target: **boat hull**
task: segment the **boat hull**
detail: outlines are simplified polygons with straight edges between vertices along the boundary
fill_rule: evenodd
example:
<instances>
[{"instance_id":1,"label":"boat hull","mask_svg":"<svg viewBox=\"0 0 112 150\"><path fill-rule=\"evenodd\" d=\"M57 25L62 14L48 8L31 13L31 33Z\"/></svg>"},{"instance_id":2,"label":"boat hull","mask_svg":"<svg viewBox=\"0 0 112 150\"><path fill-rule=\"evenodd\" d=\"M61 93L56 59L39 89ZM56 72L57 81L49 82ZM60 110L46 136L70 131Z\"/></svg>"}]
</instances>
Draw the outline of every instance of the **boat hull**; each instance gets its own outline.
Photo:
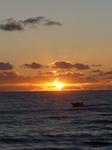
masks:
<instances>
[{"instance_id":1,"label":"boat hull","mask_svg":"<svg viewBox=\"0 0 112 150\"><path fill-rule=\"evenodd\" d=\"M82 103L79 102L75 102L77 103L71 103L73 107L83 107L85 105L81 102Z\"/></svg>"}]
</instances>

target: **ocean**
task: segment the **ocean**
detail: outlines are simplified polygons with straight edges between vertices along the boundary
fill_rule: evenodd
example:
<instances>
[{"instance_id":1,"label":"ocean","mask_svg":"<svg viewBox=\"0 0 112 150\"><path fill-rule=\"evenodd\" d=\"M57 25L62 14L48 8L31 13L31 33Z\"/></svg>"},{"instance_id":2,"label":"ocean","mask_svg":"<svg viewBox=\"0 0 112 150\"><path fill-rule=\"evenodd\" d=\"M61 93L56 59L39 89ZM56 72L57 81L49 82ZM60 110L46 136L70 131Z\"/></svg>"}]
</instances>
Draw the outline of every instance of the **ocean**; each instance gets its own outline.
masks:
<instances>
[{"instance_id":1,"label":"ocean","mask_svg":"<svg viewBox=\"0 0 112 150\"><path fill-rule=\"evenodd\" d=\"M105 150L112 150L112 91L82 91L66 92L60 91L58 92L1 92L0 95L0 150L100 150L98 149ZM85 107L72 107L71 102L83 102Z\"/></svg>"}]
</instances>

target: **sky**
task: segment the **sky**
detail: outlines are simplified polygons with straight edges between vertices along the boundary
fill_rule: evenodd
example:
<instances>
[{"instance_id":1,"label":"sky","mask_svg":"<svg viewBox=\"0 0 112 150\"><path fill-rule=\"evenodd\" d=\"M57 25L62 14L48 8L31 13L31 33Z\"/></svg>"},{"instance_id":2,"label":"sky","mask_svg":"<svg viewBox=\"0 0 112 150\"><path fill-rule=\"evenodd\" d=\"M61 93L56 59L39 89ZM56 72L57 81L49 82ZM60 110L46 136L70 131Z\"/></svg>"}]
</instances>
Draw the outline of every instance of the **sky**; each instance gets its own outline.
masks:
<instances>
[{"instance_id":1,"label":"sky","mask_svg":"<svg viewBox=\"0 0 112 150\"><path fill-rule=\"evenodd\" d=\"M74 90L112 90L112 29L112 0L44 0L1 0L0 3L0 91L37 91Z\"/></svg>"}]
</instances>

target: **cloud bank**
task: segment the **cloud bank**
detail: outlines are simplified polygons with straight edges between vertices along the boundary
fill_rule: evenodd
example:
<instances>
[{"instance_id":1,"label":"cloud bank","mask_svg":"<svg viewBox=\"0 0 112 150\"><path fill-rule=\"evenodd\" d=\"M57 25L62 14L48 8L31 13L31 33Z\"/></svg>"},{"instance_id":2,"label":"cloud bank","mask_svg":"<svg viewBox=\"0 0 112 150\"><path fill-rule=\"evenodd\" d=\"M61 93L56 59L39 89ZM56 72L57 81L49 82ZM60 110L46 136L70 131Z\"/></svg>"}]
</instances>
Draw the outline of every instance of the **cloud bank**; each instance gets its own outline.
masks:
<instances>
[{"instance_id":1,"label":"cloud bank","mask_svg":"<svg viewBox=\"0 0 112 150\"><path fill-rule=\"evenodd\" d=\"M41 65L42 64L34 62L30 63L26 63L21 66L22 68L35 69L39 69L34 76L27 75L27 76L20 75L17 71L12 71L13 67L14 69L13 65L8 62L0 62L0 91L8 91L13 90L11 91L18 90L31 90L38 89L36 90L42 89L40 90L45 90L45 88L47 85L49 89L52 84L52 83L58 79L58 81L63 83L65 84L64 88L65 90L70 89L80 89L80 88L88 90L96 89L112 89L112 71L105 72L99 69L92 70L89 66L82 63L78 63L72 64L72 62L64 60L58 61L60 60L57 60L49 65L49 67ZM87 72L87 74L82 72L82 71L86 69L91 69L91 71ZM73 70L74 68L78 70Z\"/></svg>"}]
</instances>

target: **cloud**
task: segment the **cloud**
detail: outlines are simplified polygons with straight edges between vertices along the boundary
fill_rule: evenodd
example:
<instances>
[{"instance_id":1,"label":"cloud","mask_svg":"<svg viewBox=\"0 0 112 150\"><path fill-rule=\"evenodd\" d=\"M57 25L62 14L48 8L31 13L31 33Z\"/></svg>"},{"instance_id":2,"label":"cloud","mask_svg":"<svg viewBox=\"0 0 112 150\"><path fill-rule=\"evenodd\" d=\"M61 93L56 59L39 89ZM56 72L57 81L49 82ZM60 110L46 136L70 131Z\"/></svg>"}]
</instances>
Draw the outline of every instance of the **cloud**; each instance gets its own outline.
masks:
<instances>
[{"instance_id":1,"label":"cloud","mask_svg":"<svg viewBox=\"0 0 112 150\"><path fill-rule=\"evenodd\" d=\"M70 69L75 68L79 70L89 69L91 68L87 65L79 63L73 64L69 61L63 61L65 60L59 61L58 60L54 62L49 65L50 66L53 68L66 69Z\"/></svg>"},{"instance_id":2,"label":"cloud","mask_svg":"<svg viewBox=\"0 0 112 150\"><path fill-rule=\"evenodd\" d=\"M106 75L112 75L112 71L108 71L110 72L105 72Z\"/></svg>"},{"instance_id":3,"label":"cloud","mask_svg":"<svg viewBox=\"0 0 112 150\"><path fill-rule=\"evenodd\" d=\"M85 77L84 81L82 82L87 83L95 83L99 82L96 78L89 76L90 77Z\"/></svg>"},{"instance_id":4,"label":"cloud","mask_svg":"<svg viewBox=\"0 0 112 150\"><path fill-rule=\"evenodd\" d=\"M29 25L34 24L38 24L42 23L45 19L45 17L41 16L34 18L30 18L26 20L22 21L19 22L23 23L25 25L31 24Z\"/></svg>"},{"instance_id":5,"label":"cloud","mask_svg":"<svg viewBox=\"0 0 112 150\"><path fill-rule=\"evenodd\" d=\"M0 84L6 86L4 85L8 85L12 86L17 85L17 86L22 84L25 85L32 84L30 85L37 84L43 84L43 86L47 83L51 83L55 81L58 77L59 81L60 81L67 84L68 83L72 84L83 83L89 83L98 82L95 78L91 77L86 77L83 73L79 72L77 72L73 73L69 72L62 74L58 74L56 75L52 73L48 72L41 74L36 75L38 76L21 76L18 72L12 71L4 71L0 73Z\"/></svg>"},{"instance_id":6,"label":"cloud","mask_svg":"<svg viewBox=\"0 0 112 150\"><path fill-rule=\"evenodd\" d=\"M71 69L73 66L71 62L69 61L65 61L61 60L63 61L58 61L58 60L54 62L49 65L50 66L53 68L66 69Z\"/></svg>"},{"instance_id":7,"label":"cloud","mask_svg":"<svg viewBox=\"0 0 112 150\"><path fill-rule=\"evenodd\" d=\"M72 72L68 72L64 74L59 74L57 77L61 80L59 81L65 82L69 84L84 83L95 83L99 81L95 78L90 76L88 77L86 77L83 73L79 72L71 73Z\"/></svg>"},{"instance_id":8,"label":"cloud","mask_svg":"<svg viewBox=\"0 0 112 150\"><path fill-rule=\"evenodd\" d=\"M43 16L41 16L34 18L30 18L26 20L22 21L21 22L25 25L32 25L41 24L49 26L57 25L58 26L62 25L62 24L56 21L53 21L49 19L47 19Z\"/></svg>"},{"instance_id":9,"label":"cloud","mask_svg":"<svg viewBox=\"0 0 112 150\"><path fill-rule=\"evenodd\" d=\"M39 72L38 71L38 75L45 76L53 76L54 75L53 71L49 71L47 72L43 72L45 73Z\"/></svg>"},{"instance_id":10,"label":"cloud","mask_svg":"<svg viewBox=\"0 0 112 150\"><path fill-rule=\"evenodd\" d=\"M85 75L83 73L79 72L71 73L73 72L65 72L67 73L59 74L59 76L57 77L61 78L59 77L64 78L62 77L66 78L71 79L73 78L74 79L78 79L80 77L85 77Z\"/></svg>"},{"instance_id":11,"label":"cloud","mask_svg":"<svg viewBox=\"0 0 112 150\"><path fill-rule=\"evenodd\" d=\"M14 68L9 62L5 63L4 62L0 62L0 70L12 70Z\"/></svg>"},{"instance_id":12,"label":"cloud","mask_svg":"<svg viewBox=\"0 0 112 150\"><path fill-rule=\"evenodd\" d=\"M4 71L1 73L0 74L1 77L7 77L5 78L9 77L7 78L13 78L19 76L19 73L17 72L12 71L6 72L8 71Z\"/></svg>"},{"instance_id":13,"label":"cloud","mask_svg":"<svg viewBox=\"0 0 112 150\"><path fill-rule=\"evenodd\" d=\"M98 76L103 77L112 75L112 71L105 72L101 71L101 73L100 71Z\"/></svg>"},{"instance_id":14,"label":"cloud","mask_svg":"<svg viewBox=\"0 0 112 150\"><path fill-rule=\"evenodd\" d=\"M48 26L52 26L56 25L57 26L61 26L62 24L56 21L55 21L48 19L47 19L43 16L38 16L40 17L30 18L25 20L17 21L16 21L12 18L7 19L2 21L2 24L0 24L0 29L6 31L17 31L24 30L25 25L26 26L29 26L31 29L31 27L35 28L37 24L38 25L39 24ZM4 22L6 23L3 23Z\"/></svg>"},{"instance_id":15,"label":"cloud","mask_svg":"<svg viewBox=\"0 0 112 150\"><path fill-rule=\"evenodd\" d=\"M74 67L79 70L89 69L91 68L87 65L79 63L76 63L75 65L74 63Z\"/></svg>"},{"instance_id":16,"label":"cloud","mask_svg":"<svg viewBox=\"0 0 112 150\"><path fill-rule=\"evenodd\" d=\"M102 72L102 71L98 69L96 70L92 70L93 73L98 73Z\"/></svg>"},{"instance_id":17,"label":"cloud","mask_svg":"<svg viewBox=\"0 0 112 150\"><path fill-rule=\"evenodd\" d=\"M23 30L23 27L21 23L19 22L17 22L11 19L10 18L6 24L0 24L0 29L6 31L19 31Z\"/></svg>"},{"instance_id":18,"label":"cloud","mask_svg":"<svg viewBox=\"0 0 112 150\"><path fill-rule=\"evenodd\" d=\"M51 26L55 25L59 26L63 25L60 23L55 21L49 20L45 20L45 24L43 25Z\"/></svg>"},{"instance_id":19,"label":"cloud","mask_svg":"<svg viewBox=\"0 0 112 150\"><path fill-rule=\"evenodd\" d=\"M42 65L35 62L31 62L33 63L27 64L27 63L21 66L22 67L24 67L34 69L39 69L43 67Z\"/></svg>"},{"instance_id":20,"label":"cloud","mask_svg":"<svg viewBox=\"0 0 112 150\"><path fill-rule=\"evenodd\" d=\"M3 85L7 84L11 84L12 86L15 82L19 82L20 81L19 78L20 77L18 72L10 71L4 71L0 73L0 84L2 85L3 83Z\"/></svg>"},{"instance_id":21,"label":"cloud","mask_svg":"<svg viewBox=\"0 0 112 150\"><path fill-rule=\"evenodd\" d=\"M85 76L83 73L79 72L73 72L75 73L70 72L62 73L58 74L58 72L56 75L51 72L47 72L39 74L36 76L21 76L18 72L12 71L4 71L0 73L0 91L12 91L33 90L45 90L45 87L50 84L45 84L48 83L53 83L57 78L59 82L65 83L66 86L64 87L66 90L69 89L74 89L79 88L83 89L84 87L85 91L87 89L105 89L107 88L112 89L112 84L111 86L112 80L112 76L107 76L99 79L92 76ZM111 75L111 71L107 73L107 74ZM110 88L109 86L110 83ZM40 86L41 84L41 88Z\"/></svg>"},{"instance_id":22,"label":"cloud","mask_svg":"<svg viewBox=\"0 0 112 150\"><path fill-rule=\"evenodd\" d=\"M21 76L18 72L12 71L4 71L0 73L0 85L10 85L8 84L12 85L19 84L19 85L22 84L33 84L31 85L35 84L36 81L36 84L44 84L48 82L52 82L56 79L55 78L52 74L52 76L45 76L41 75L33 76Z\"/></svg>"},{"instance_id":23,"label":"cloud","mask_svg":"<svg viewBox=\"0 0 112 150\"><path fill-rule=\"evenodd\" d=\"M96 67L101 67L103 65L100 64L96 65L94 64L91 66Z\"/></svg>"},{"instance_id":24,"label":"cloud","mask_svg":"<svg viewBox=\"0 0 112 150\"><path fill-rule=\"evenodd\" d=\"M106 79L112 80L112 76L107 77L104 79L108 80Z\"/></svg>"}]
</instances>

